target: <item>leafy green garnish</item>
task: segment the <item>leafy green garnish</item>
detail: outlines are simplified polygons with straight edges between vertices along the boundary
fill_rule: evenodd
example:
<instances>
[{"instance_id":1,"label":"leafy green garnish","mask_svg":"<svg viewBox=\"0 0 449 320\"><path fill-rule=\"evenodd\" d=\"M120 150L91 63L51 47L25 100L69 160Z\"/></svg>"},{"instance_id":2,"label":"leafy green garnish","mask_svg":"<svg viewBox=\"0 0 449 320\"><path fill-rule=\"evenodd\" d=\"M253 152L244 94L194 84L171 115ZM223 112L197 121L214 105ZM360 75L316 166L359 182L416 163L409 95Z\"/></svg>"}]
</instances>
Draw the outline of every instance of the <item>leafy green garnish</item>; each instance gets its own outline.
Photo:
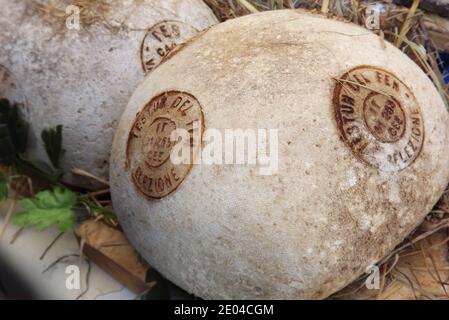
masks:
<instances>
[{"instance_id":1,"label":"leafy green garnish","mask_svg":"<svg viewBox=\"0 0 449 320\"><path fill-rule=\"evenodd\" d=\"M63 129L61 125L43 130L40 135L51 165L41 160L27 159L24 155L27 146L28 124L21 116L20 109L22 105L10 102L6 99L0 99L0 165L10 166L15 175L26 177L35 177L43 179L51 186L56 186L49 190L39 192L32 198L27 198L20 201L24 210L15 217L12 222L21 227L30 227L34 226L41 231L52 225L57 225L63 233L75 227L77 219L83 215L96 216L101 215L110 220L114 220L115 216L112 211L97 205L92 201L64 187L61 181L62 173L60 163L61 158L65 152L63 148ZM0 202L8 198L8 179L0 173ZM79 208L74 208L77 204L83 205Z\"/></svg>"},{"instance_id":2,"label":"leafy green garnish","mask_svg":"<svg viewBox=\"0 0 449 320\"><path fill-rule=\"evenodd\" d=\"M27 142L28 130L28 126L26 122L21 119L19 112L19 105L17 104L11 105L9 101L5 99L0 99L0 164L7 165L12 165L15 161L17 156L25 151Z\"/></svg>"},{"instance_id":3,"label":"leafy green garnish","mask_svg":"<svg viewBox=\"0 0 449 320\"><path fill-rule=\"evenodd\" d=\"M8 185L7 178L2 174L0 174L0 201L6 200L8 196Z\"/></svg>"},{"instance_id":4,"label":"leafy green garnish","mask_svg":"<svg viewBox=\"0 0 449 320\"><path fill-rule=\"evenodd\" d=\"M57 225L62 233L73 229L76 223L76 218L73 209L77 201L76 193L69 190L58 187L54 187L52 191L48 190L37 193L34 198L21 200L20 204L26 209L14 217L13 222L16 225L22 227L28 227L35 226L39 230L43 230L52 225Z\"/></svg>"},{"instance_id":5,"label":"leafy green garnish","mask_svg":"<svg viewBox=\"0 0 449 320\"><path fill-rule=\"evenodd\" d=\"M55 169L60 169L60 159L65 152L65 151L62 147L62 125L59 125L54 128L49 128L42 131L41 136L42 140L43 140L46 152L52 164Z\"/></svg>"}]
</instances>

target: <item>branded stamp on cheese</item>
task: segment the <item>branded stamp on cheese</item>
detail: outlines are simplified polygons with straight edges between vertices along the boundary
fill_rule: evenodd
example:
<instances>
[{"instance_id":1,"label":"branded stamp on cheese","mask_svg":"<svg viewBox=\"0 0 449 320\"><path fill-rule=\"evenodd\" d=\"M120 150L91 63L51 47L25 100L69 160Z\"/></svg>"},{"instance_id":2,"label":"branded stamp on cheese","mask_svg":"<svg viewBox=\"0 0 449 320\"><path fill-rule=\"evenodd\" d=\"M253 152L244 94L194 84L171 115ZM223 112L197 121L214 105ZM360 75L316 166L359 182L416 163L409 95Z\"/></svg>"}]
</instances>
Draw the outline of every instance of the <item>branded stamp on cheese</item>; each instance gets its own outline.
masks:
<instances>
[{"instance_id":1,"label":"branded stamp on cheese","mask_svg":"<svg viewBox=\"0 0 449 320\"><path fill-rule=\"evenodd\" d=\"M143 70L148 73L155 68L170 51L178 45L184 42L198 33L198 30L190 25L181 21L170 20L161 22L155 25L148 30L143 40L141 47L141 57Z\"/></svg>"},{"instance_id":2,"label":"branded stamp on cheese","mask_svg":"<svg viewBox=\"0 0 449 320\"><path fill-rule=\"evenodd\" d=\"M154 97L142 110L137 117L128 137L127 157L134 183L137 189L150 199L158 199L168 195L178 187L190 171L193 161L188 160L180 164L175 164L170 160L171 152L176 143L188 142L187 149L193 158L201 148L201 141L194 142L194 136L197 131L200 137L204 131L204 121L201 106L195 97L188 93L179 91L169 91ZM183 128L189 135L188 140L172 139L173 133Z\"/></svg>"},{"instance_id":3,"label":"branded stamp on cheese","mask_svg":"<svg viewBox=\"0 0 449 320\"><path fill-rule=\"evenodd\" d=\"M410 89L392 73L377 67L369 66L361 66L352 69L338 79L334 91L334 105L336 119L341 136L357 158L383 171L399 171L411 165L419 155L423 146L424 138L424 125L419 105Z\"/></svg>"}]
</instances>

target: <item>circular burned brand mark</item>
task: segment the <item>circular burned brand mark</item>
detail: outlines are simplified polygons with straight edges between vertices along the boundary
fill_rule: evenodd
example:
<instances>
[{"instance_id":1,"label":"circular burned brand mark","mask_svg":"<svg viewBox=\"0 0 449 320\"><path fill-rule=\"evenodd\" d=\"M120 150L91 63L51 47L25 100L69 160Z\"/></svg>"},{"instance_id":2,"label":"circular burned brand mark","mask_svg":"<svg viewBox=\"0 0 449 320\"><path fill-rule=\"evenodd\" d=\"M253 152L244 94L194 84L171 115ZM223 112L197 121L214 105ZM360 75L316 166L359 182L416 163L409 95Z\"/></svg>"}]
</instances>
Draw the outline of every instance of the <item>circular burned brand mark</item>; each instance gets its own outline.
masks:
<instances>
[{"instance_id":1,"label":"circular burned brand mark","mask_svg":"<svg viewBox=\"0 0 449 320\"><path fill-rule=\"evenodd\" d=\"M154 69L173 48L189 39L199 32L198 30L191 26L183 22L177 21L164 21L155 25L148 30L143 40L141 47L141 53L142 67L146 73Z\"/></svg>"},{"instance_id":2,"label":"circular burned brand mark","mask_svg":"<svg viewBox=\"0 0 449 320\"><path fill-rule=\"evenodd\" d=\"M192 163L173 164L170 157L173 147L179 143L187 143L190 151L190 159L194 159L201 147L202 132L204 132L204 119L201 106L196 98L188 93L177 91L169 91L156 96L147 104L137 116L129 135L127 146L127 166L130 171L134 184L141 193L150 199L160 199L175 191L190 171ZM172 141L171 136L176 129L183 129L189 134L189 139Z\"/></svg>"},{"instance_id":3,"label":"circular burned brand mark","mask_svg":"<svg viewBox=\"0 0 449 320\"><path fill-rule=\"evenodd\" d=\"M381 170L389 172L399 171L407 167L414 162L419 155L424 141L424 130L423 121L419 106L413 94L408 87L393 74L380 68L369 66L360 66L351 70L338 79L334 91L333 104L338 127L342 138L352 151L360 160Z\"/></svg>"},{"instance_id":4,"label":"circular burned brand mark","mask_svg":"<svg viewBox=\"0 0 449 320\"><path fill-rule=\"evenodd\" d=\"M374 93L369 94L364 101L363 110L363 115L365 123L370 132L374 135L377 140L384 142L395 142L401 139L405 133L406 123L406 118L405 113L401 105L394 97L383 94L372 92Z\"/></svg>"}]
</instances>

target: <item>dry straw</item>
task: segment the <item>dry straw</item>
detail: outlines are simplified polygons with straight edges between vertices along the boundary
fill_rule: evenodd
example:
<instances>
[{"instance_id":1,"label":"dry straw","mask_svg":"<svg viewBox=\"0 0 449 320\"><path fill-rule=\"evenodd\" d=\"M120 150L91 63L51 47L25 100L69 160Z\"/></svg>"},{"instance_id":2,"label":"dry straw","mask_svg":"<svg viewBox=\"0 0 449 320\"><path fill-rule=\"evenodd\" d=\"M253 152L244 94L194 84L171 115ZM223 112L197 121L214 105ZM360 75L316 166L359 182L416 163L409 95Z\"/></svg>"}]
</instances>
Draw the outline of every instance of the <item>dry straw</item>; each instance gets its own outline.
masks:
<instances>
[{"instance_id":1,"label":"dry straw","mask_svg":"<svg viewBox=\"0 0 449 320\"><path fill-rule=\"evenodd\" d=\"M367 289L366 282L375 285L374 278L366 273L346 288L337 293L331 298L336 299L449 299L449 252L448 248L449 234L449 189L447 189L440 201L428 216L423 224L419 227L389 255L378 264L380 277L379 289ZM414 0L410 8L396 6L389 1L327 0L205 0L221 20L225 20L252 13L269 10L288 8L292 9L303 8L335 18L344 19L365 26L365 16L367 6L374 3L381 4L380 29L372 31L399 48L418 64L434 83L448 106L449 102L448 86L444 84L443 77L438 67L439 63L438 49L430 37L423 20L429 18L418 8L420 0Z\"/></svg>"}]
</instances>

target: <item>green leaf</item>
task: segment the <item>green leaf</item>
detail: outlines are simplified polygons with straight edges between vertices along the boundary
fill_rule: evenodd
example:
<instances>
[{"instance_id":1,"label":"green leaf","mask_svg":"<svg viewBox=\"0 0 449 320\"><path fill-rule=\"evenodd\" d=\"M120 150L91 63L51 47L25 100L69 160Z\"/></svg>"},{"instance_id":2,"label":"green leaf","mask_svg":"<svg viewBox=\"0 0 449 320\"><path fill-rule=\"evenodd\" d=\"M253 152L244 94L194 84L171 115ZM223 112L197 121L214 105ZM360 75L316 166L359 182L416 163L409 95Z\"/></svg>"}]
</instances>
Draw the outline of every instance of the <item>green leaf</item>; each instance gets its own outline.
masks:
<instances>
[{"instance_id":1,"label":"green leaf","mask_svg":"<svg viewBox=\"0 0 449 320\"><path fill-rule=\"evenodd\" d=\"M43 140L46 152L54 168L60 169L60 159L65 152L65 151L62 147L62 125L59 125L54 128L49 128L42 131L41 136L42 140Z\"/></svg>"},{"instance_id":2,"label":"green leaf","mask_svg":"<svg viewBox=\"0 0 449 320\"><path fill-rule=\"evenodd\" d=\"M8 196L8 185L7 178L2 174L0 174L0 201L6 200Z\"/></svg>"},{"instance_id":3,"label":"green leaf","mask_svg":"<svg viewBox=\"0 0 449 320\"><path fill-rule=\"evenodd\" d=\"M52 191L48 190L37 193L34 198L21 200L20 204L26 209L14 217L13 222L16 225L22 227L28 227L35 226L39 230L43 230L52 225L57 225L62 233L73 229L76 223L76 219L72 210L77 201L76 193L64 188L56 187Z\"/></svg>"},{"instance_id":4,"label":"green leaf","mask_svg":"<svg viewBox=\"0 0 449 320\"><path fill-rule=\"evenodd\" d=\"M0 99L0 163L6 165L12 165L17 155L23 153L26 148L28 133L28 126L26 122L22 120L19 110L21 105L17 104L11 105L9 101L5 99Z\"/></svg>"}]
</instances>

